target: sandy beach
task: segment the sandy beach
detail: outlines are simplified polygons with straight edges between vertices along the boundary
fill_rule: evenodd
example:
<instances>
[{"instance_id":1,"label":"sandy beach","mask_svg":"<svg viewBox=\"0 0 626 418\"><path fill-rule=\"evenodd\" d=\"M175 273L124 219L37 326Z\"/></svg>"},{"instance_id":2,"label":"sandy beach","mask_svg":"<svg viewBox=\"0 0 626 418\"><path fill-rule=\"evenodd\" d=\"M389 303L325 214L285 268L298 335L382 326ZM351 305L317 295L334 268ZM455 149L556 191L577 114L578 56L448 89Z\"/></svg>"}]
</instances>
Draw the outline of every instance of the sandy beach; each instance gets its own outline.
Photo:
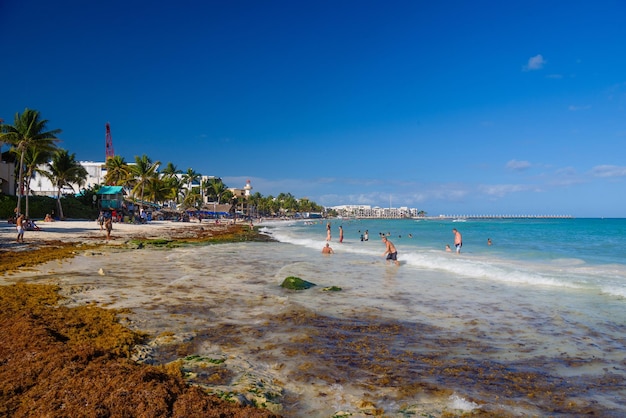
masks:
<instances>
[{"instance_id":1,"label":"sandy beach","mask_svg":"<svg viewBox=\"0 0 626 418\"><path fill-rule=\"evenodd\" d=\"M0 272L7 271L18 268L37 265L49 260L71 256L74 252L82 247L121 247L129 245L132 240L139 241L161 240L165 242L173 240L182 241L204 241L214 239L229 241L236 234L252 232L248 224L227 222L186 222L154 221L146 224L114 223L110 239L106 238L106 233L96 221L69 220L50 222L35 222L39 230L25 231L23 243L16 241L17 234L15 225L4 222L0 222Z\"/></svg>"},{"instance_id":2,"label":"sandy beach","mask_svg":"<svg viewBox=\"0 0 626 418\"><path fill-rule=\"evenodd\" d=\"M60 261L89 253L96 259L111 261L110 250L115 254L131 253L134 249L165 244L182 245L199 242L254 240L254 233L248 225L159 222L141 225L114 224L110 241L95 221L39 222L40 230L26 231L24 243L16 243L16 226L3 222L0 226L0 304L0 416L145 416L182 417L186 416L255 417L278 417L275 411L258 408L254 400L242 396L234 402L210 394L196 386L188 385L180 361L168 366L152 366L141 361L148 335L129 321L120 325L120 310L104 308L101 300L75 303L69 295L80 290L80 283L64 279L63 271L51 278L48 270L73 263ZM86 274L99 278L98 286L107 289L104 269ZM144 290L139 290L132 299L139 303Z\"/></svg>"},{"instance_id":3,"label":"sandy beach","mask_svg":"<svg viewBox=\"0 0 626 418\"><path fill-rule=\"evenodd\" d=\"M106 243L112 245L121 245L129 239L137 237L149 239L195 232L201 228L212 229L226 228L229 224L223 223L217 225L213 222L185 222L155 221L145 224L113 223L112 239L107 242L106 237L106 231L102 230L96 221L76 220L63 221L47 222L39 221L35 223L41 230L25 231L25 246L39 245L41 242L50 241L79 242L96 244L97 243ZM3 249L23 246L16 243L16 226L3 221L0 225L0 244Z\"/></svg>"}]
</instances>

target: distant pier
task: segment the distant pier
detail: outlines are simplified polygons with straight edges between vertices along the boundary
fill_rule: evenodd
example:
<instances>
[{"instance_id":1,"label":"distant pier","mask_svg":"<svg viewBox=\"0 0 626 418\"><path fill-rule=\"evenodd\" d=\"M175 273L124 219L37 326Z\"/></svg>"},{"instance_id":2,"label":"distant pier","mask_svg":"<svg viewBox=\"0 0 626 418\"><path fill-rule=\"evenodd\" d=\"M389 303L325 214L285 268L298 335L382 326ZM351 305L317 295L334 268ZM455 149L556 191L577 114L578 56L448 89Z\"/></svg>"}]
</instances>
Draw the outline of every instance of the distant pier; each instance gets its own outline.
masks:
<instances>
[{"instance_id":1,"label":"distant pier","mask_svg":"<svg viewBox=\"0 0 626 418\"><path fill-rule=\"evenodd\" d=\"M483 219L487 220L500 219L511 219L515 220L524 219L573 219L573 216L569 215L440 215L436 217L417 217L413 219L428 219L451 220L461 221L466 220L478 220Z\"/></svg>"}]
</instances>

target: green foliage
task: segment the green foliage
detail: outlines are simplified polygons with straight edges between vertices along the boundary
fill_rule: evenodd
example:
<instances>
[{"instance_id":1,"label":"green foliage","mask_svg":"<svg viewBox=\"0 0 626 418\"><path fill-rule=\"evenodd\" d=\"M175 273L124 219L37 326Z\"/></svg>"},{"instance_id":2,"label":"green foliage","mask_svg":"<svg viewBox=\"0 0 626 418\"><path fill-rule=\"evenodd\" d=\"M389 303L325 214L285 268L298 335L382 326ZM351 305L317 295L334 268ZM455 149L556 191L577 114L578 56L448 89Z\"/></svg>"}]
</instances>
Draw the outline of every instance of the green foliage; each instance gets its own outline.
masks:
<instances>
[{"instance_id":1,"label":"green foliage","mask_svg":"<svg viewBox=\"0 0 626 418\"><path fill-rule=\"evenodd\" d=\"M88 219L93 220L97 218L99 211L97 207L93 205L93 201L88 205L83 204L81 200L74 196L70 195L66 195L61 198L65 217L73 219Z\"/></svg>"},{"instance_id":2,"label":"green foliage","mask_svg":"<svg viewBox=\"0 0 626 418\"><path fill-rule=\"evenodd\" d=\"M99 210L93 206L92 201L88 204L83 204L84 198L79 198L72 196L63 196L62 202L66 218L77 219L96 219ZM29 196L29 216L33 219L43 219L46 214L53 214L57 215L56 210L57 204L56 199L45 196ZM14 210L16 206L17 197L13 196L2 196L0 199L0 219L7 219L14 216Z\"/></svg>"},{"instance_id":3,"label":"green foliage","mask_svg":"<svg viewBox=\"0 0 626 418\"><path fill-rule=\"evenodd\" d=\"M8 219L14 215L14 210L16 206L17 202L17 196L12 196L0 195L0 219Z\"/></svg>"},{"instance_id":4,"label":"green foliage","mask_svg":"<svg viewBox=\"0 0 626 418\"><path fill-rule=\"evenodd\" d=\"M57 134L61 133L60 129L46 131L47 120L43 119L38 111L26 108L22 114L16 113L14 120L14 125L2 124L0 131L0 142L5 142L12 146L11 150L19 156L18 173L18 190L21 185L25 185L25 180L24 176L27 172L26 166L27 154L31 154L32 160L36 159L35 155L40 155L40 159L45 153L52 152L56 147L56 142L58 142ZM21 208L21 194L18 194L16 207ZM30 216L28 208L25 215ZM28 193L27 196L27 209L28 207ZM27 191L29 187L24 187Z\"/></svg>"},{"instance_id":5,"label":"green foliage","mask_svg":"<svg viewBox=\"0 0 626 418\"><path fill-rule=\"evenodd\" d=\"M101 186L99 184L94 186L89 186L88 188L82 189L80 193L76 198L82 205L87 206L92 206L94 201L95 201L94 197L97 193Z\"/></svg>"}]
</instances>

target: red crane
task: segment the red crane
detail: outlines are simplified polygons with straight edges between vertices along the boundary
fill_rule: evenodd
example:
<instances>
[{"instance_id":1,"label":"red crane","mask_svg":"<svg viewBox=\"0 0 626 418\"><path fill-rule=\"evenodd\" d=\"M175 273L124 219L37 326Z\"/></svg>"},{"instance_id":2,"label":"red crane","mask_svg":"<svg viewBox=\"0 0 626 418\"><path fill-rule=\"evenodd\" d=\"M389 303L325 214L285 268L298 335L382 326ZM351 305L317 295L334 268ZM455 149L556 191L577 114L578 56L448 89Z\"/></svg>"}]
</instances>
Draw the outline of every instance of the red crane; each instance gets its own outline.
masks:
<instances>
[{"instance_id":1,"label":"red crane","mask_svg":"<svg viewBox=\"0 0 626 418\"><path fill-rule=\"evenodd\" d=\"M110 130L110 125L107 121L106 126L105 146L106 156L106 160L107 160L114 157L114 152L112 138Z\"/></svg>"}]
</instances>

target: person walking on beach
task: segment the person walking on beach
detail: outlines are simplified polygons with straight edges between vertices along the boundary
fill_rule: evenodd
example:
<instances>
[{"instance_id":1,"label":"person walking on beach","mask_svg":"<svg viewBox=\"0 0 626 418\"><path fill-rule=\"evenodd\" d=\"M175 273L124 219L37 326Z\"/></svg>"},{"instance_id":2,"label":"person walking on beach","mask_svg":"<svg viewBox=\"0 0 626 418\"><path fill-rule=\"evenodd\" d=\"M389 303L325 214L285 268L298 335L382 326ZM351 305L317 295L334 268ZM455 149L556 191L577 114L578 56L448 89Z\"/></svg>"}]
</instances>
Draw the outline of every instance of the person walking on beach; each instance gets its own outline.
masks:
<instances>
[{"instance_id":1,"label":"person walking on beach","mask_svg":"<svg viewBox=\"0 0 626 418\"><path fill-rule=\"evenodd\" d=\"M106 240L110 240L111 236L112 226L112 217L107 217L106 221L105 222L106 236Z\"/></svg>"},{"instance_id":2,"label":"person walking on beach","mask_svg":"<svg viewBox=\"0 0 626 418\"><path fill-rule=\"evenodd\" d=\"M459 254L461 250L462 244L462 236L460 232L455 228L453 228L452 231L454 235L454 244L456 249L456 253Z\"/></svg>"},{"instance_id":3,"label":"person walking on beach","mask_svg":"<svg viewBox=\"0 0 626 418\"><path fill-rule=\"evenodd\" d=\"M17 217L16 221L17 237L17 242L24 242L24 228L25 230L24 219L25 219L23 214L21 214Z\"/></svg>"},{"instance_id":4,"label":"person walking on beach","mask_svg":"<svg viewBox=\"0 0 626 418\"><path fill-rule=\"evenodd\" d=\"M384 257L386 255L387 264L391 260L393 260L397 266L398 264L399 266L399 261L397 259L397 251L393 243L386 238L388 237L383 236L382 238L383 244L384 242L386 246L386 250L383 254Z\"/></svg>"},{"instance_id":5,"label":"person walking on beach","mask_svg":"<svg viewBox=\"0 0 626 418\"><path fill-rule=\"evenodd\" d=\"M343 242L344 234L342 226L339 226L339 242L341 243Z\"/></svg>"},{"instance_id":6,"label":"person walking on beach","mask_svg":"<svg viewBox=\"0 0 626 418\"><path fill-rule=\"evenodd\" d=\"M104 230L104 217L105 219L104 212L102 211L100 211L98 218L98 223L100 226L101 231Z\"/></svg>"},{"instance_id":7,"label":"person walking on beach","mask_svg":"<svg viewBox=\"0 0 626 418\"><path fill-rule=\"evenodd\" d=\"M332 248L330 247L328 241L323 248L322 250L322 254L334 254L334 252Z\"/></svg>"}]
</instances>

